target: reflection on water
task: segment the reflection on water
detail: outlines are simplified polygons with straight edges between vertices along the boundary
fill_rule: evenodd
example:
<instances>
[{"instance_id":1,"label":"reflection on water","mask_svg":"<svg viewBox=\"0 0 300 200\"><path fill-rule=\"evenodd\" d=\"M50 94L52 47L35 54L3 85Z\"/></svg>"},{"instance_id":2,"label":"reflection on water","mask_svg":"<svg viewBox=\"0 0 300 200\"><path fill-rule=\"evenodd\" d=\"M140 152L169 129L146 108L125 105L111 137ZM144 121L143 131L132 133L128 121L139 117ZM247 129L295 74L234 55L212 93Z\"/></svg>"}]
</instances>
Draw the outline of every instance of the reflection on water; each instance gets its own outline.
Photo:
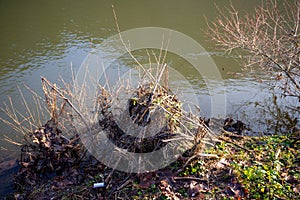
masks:
<instances>
[{"instance_id":1,"label":"reflection on water","mask_svg":"<svg viewBox=\"0 0 300 200\"><path fill-rule=\"evenodd\" d=\"M16 102L15 109L24 110L16 86L24 83L42 95L40 83L40 75L46 76L50 80L56 83L60 76L68 82L71 78L71 64L75 72L88 53L105 39L117 33L111 7L113 3L118 15L121 30L127 30L140 27L163 27L179 31L193 38L206 48L216 63L225 82L226 87L227 113L235 113L234 117L244 117L239 114L242 105L251 100L262 101L268 92L263 86L254 80L242 74L239 64L232 58L223 56L223 53L216 52L213 45L205 33L206 25L204 16L212 20L216 14L214 3L221 7L229 5L229 1L214 0L214 2L205 0L191 1L169 0L161 1L157 0L149 1L132 0L124 1L106 1L102 0L80 1L33 1L1 0L0 5L0 24L1 28L0 35L0 102L6 101L7 94ZM188 62L168 53L167 61L168 65L177 70L188 82L191 86L187 87L184 81L174 79L171 84L180 85L180 90L187 94L196 94L201 108L201 114L209 117L211 110L211 98L204 79L193 68ZM261 0L253 1L239 1L233 2L241 11L246 10L251 11ZM4 134L10 135L15 133L8 127L1 122L0 127L0 136ZM2 159L12 152L17 150L1 139L0 146L10 149ZM131 68L132 60L128 62L126 55L118 63ZM215 83L215 91L220 92L222 88L218 88L218 83ZM247 110L250 114L256 115L252 110ZM136 55L142 59L146 58L142 55ZM208 56L204 54L191 56ZM24 93L25 97L30 93ZM3 111L0 115L3 118Z\"/></svg>"}]
</instances>

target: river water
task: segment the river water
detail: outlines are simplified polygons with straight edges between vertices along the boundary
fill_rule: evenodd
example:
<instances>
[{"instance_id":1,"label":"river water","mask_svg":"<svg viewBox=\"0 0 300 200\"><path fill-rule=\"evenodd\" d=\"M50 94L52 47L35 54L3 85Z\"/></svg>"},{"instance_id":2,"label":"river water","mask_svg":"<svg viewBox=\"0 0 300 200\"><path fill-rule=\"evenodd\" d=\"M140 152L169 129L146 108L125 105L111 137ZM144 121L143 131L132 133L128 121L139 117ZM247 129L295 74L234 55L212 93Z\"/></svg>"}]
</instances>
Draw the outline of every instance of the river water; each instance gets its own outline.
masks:
<instances>
[{"instance_id":1,"label":"river water","mask_svg":"<svg viewBox=\"0 0 300 200\"><path fill-rule=\"evenodd\" d=\"M161 1L157 0L147 1L142 0L112 1L105 0L71 1L62 0L58 1L39 1L29 0L25 1L11 0L0 0L0 100L2 108L4 102L8 102L6 97L10 96L15 104L15 108L25 112L17 86L21 88L26 98L31 94L22 86L25 84L42 96L41 75L52 81L57 82L60 76L67 82L71 80L71 64L73 70L78 71L81 64L88 54L109 37L118 33L112 10L112 4L117 13L119 26L122 31L143 27L157 27L170 29L185 34L200 44L207 50L206 54L192 56L197 57L210 55L215 63L225 84L226 100L226 114L255 124L255 110L246 106L249 102L259 101L263 102L264 97L271 96L263 83L265 78L254 72L245 72L241 70L238 58L226 56L215 48L207 33L207 26L205 18L212 21L217 14L216 6L222 8L230 5L229 1L217 0L213 1L201 0L167 0ZM191 71L190 64L179 56L168 54L167 59L168 65L177 70L192 86L191 92L198 94L202 116L211 117L211 98L203 78ZM3 139L4 134L13 137L18 134L1 121L0 130L1 161L18 154L19 148L10 144ZM252 12L260 1L237 0L232 2L240 12ZM184 88L184 83L174 80L173 84L180 84L187 94L191 86ZM127 56L118 61L130 69L130 62L126 62ZM216 83L215 91L224 92ZM0 116L5 119L5 114L1 111Z\"/></svg>"}]
</instances>

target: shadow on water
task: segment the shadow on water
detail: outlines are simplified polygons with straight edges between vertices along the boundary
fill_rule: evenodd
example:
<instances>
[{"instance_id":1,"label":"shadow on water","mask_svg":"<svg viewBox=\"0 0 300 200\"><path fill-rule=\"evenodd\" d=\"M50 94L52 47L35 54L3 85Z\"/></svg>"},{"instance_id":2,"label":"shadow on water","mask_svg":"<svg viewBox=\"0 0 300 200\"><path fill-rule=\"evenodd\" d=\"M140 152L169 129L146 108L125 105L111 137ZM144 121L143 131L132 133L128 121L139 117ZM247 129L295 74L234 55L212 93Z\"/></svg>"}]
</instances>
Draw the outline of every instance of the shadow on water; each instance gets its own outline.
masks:
<instances>
[{"instance_id":1,"label":"shadow on water","mask_svg":"<svg viewBox=\"0 0 300 200\"><path fill-rule=\"evenodd\" d=\"M14 177L18 171L19 169L18 163L16 159L12 159L12 160L5 161L1 163L0 164L0 199L4 199L7 195L13 193L15 189L14 187L14 183L13 181Z\"/></svg>"}]
</instances>

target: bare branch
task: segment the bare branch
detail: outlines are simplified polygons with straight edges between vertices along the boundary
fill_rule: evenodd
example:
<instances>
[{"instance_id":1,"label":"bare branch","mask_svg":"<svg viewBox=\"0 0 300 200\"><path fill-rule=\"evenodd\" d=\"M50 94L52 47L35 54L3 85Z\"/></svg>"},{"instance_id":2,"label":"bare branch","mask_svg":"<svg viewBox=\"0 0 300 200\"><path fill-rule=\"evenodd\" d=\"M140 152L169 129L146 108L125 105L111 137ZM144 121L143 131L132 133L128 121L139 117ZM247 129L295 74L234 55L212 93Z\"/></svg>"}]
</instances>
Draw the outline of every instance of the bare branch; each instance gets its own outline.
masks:
<instances>
[{"instance_id":1,"label":"bare branch","mask_svg":"<svg viewBox=\"0 0 300 200\"><path fill-rule=\"evenodd\" d=\"M300 79L299 75L300 69L300 36L299 32L300 14L300 0L290 1L285 0L279 5L276 1L266 0L263 4L256 9L253 15L247 13L243 16L232 6L222 11L218 7L219 15L215 21L208 23L209 29L209 34L217 46L229 53L235 50L244 56L247 55L248 59L245 66L253 66L260 70L270 73L282 73L282 88L284 95L293 96L300 98Z\"/></svg>"}]
</instances>

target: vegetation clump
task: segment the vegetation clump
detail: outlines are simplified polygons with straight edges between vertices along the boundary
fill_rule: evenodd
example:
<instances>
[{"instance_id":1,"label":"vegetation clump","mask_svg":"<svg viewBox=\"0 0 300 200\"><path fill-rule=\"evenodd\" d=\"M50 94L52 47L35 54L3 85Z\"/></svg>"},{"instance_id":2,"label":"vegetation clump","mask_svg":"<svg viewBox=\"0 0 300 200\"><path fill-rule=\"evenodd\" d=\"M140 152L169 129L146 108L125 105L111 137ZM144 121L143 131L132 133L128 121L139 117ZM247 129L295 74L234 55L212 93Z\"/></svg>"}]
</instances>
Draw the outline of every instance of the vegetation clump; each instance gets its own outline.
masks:
<instances>
[{"instance_id":1,"label":"vegetation clump","mask_svg":"<svg viewBox=\"0 0 300 200\"><path fill-rule=\"evenodd\" d=\"M129 121L136 125L133 129L142 129L150 125L162 127L158 131L158 132L149 136L145 135L138 140L136 136L129 135L120 128L113 114L111 107L111 99L109 93L102 87L101 97L99 101L99 106L102 117L100 117L99 124L101 128L105 131L112 142L117 146L121 148L126 149L130 152L143 153L151 152L161 148L167 143L162 141L168 139L169 139L176 135L176 130L180 126L181 106L180 102L176 97L176 95L171 95L169 90L161 86L156 85L153 83L141 85L134 94L132 98L128 99L127 107L121 115L118 120ZM144 134L151 134L150 132L156 130L149 130L149 127Z\"/></svg>"}]
</instances>

